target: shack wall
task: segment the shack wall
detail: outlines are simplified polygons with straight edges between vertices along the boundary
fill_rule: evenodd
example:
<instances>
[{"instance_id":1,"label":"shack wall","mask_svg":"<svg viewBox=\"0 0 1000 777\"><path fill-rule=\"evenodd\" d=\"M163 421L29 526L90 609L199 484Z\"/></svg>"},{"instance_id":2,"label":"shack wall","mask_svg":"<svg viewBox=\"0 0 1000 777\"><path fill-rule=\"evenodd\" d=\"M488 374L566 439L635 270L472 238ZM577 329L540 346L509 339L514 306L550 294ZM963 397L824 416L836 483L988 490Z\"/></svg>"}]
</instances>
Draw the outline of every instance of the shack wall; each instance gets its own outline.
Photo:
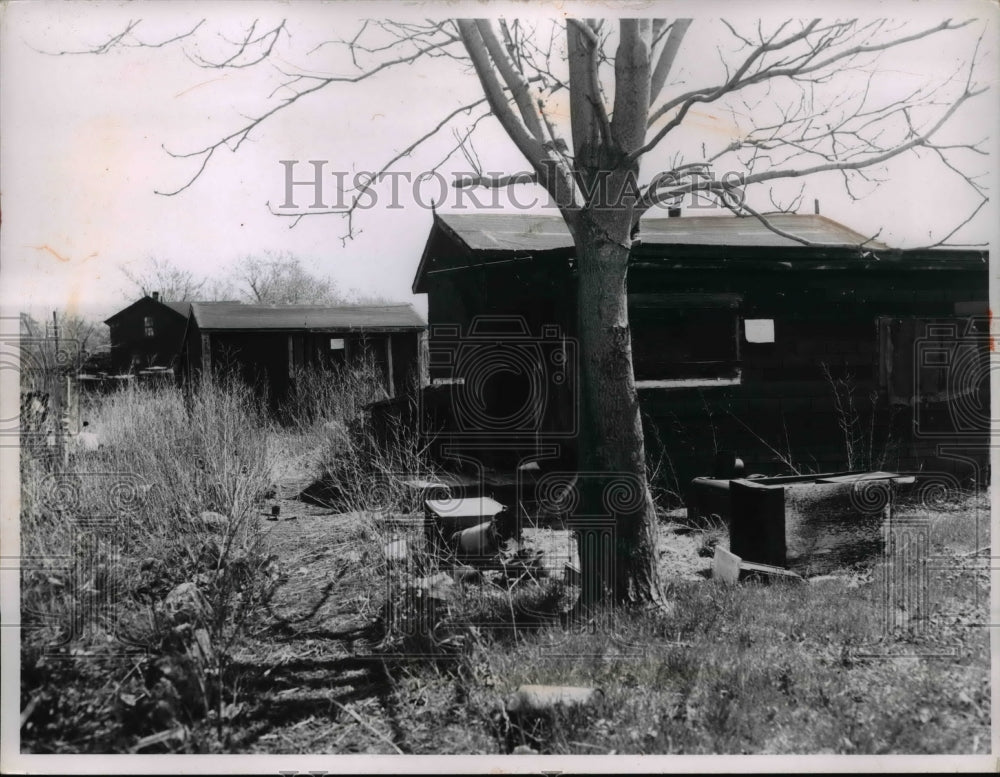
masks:
<instances>
[{"instance_id":1,"label":"shack wall","mask_svg":"<svg viewBox=\"0 0 1000 777\"><path fill-rule=\"evenodd\" d=\"M734 450L754 473L781 474L794 466L810 472L874 466L908 468L950 465L940 457L940 444L949 440L973 446L987 441L985 430L931 437L914 432L914 408L889 404L880 365L879 319L886 316L905 319L961 316L987 299L987 263L962 262L936 269L912 269L902 262L887 262L883 269L861 261L856 268L830 262L820 251L803 262L779 263L763 252L744 251L739 262L715 253L667 266L640 255L630 269L628 291L647 305L660 294L666 300L689 296L682 311L664 307L661 319L679 318L680 328L651 331L632 322L637 378L641 360L657 353L664 364L674 363L673 353L683 353L699 383L684 384L684 374L664 373L670 385L639 384L639 398L646 430L647 456L667 489L683 489L692 476L710 474L716 450ZM452 329L465 338L477 315L523 317L530 338L540 339L545 328L554 324L572 340L575 320L572 272L564 258L538 256L492 264L451 261L458 268L427 277L431 380L447 378L452 367L435 362L434 351L451 348ZM565 429L572 420L572 383L544 391L545 431ZM461 433L441 440L481 446L488 463L504 468L511 464L501 445L490 451L491 434L472 435ZM698 340L728 334L739 377L705 383L731 359L729 347ZM774 342L748 342L746 320L771 320ZM499 418L520 400L510 391L485 393ZM456 404L438 389L430 401L437 409ZM563 459L571 459L573 439L558 437ZM527 434L515 447L518 455L533 443ZM723 313L719 306L734 296L740 301ZM851 421L851 446L845 437L844 421ZM709 322L702 330L690 323L699 320Z\"/></svg>"}]
</instances>

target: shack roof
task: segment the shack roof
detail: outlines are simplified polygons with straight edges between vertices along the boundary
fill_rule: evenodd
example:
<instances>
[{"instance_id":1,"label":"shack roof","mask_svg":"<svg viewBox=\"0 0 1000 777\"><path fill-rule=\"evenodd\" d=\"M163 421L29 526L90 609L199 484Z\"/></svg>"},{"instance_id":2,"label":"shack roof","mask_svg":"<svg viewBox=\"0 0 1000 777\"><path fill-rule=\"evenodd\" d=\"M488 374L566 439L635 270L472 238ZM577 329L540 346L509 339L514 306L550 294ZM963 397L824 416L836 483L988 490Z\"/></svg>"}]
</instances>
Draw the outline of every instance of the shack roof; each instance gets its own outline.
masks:
<instances>
[{"instance_id":1,"label":"shack roof","mask_svg":"<svg viewBox=\"0 0 1000 777\"><path fill-rule=\"evenodd\" d=\"M692 216L642 219L633 247L632 262L652 262L663 269L720 266L751 259L775 265L819 269L862 269L873 264L909 270L954 268L960 263L978 264L985 261L985 251L961 249L894 249L819 214L779 214L766 216L772 228L751 216ZM436 214L412 286L414 293L427 292L426 279L433 274L513 261L554 261L558 257L572 257L574 245L569 231L560 214L492 213ZM808 245L785 235L808 241ZM669 245L673 251L658 250Z\"/></svg>"},{"instance_id":2,"label":"shack roof","mask_svg":"<svg viewBox=\"0 0 1000 777\"><path fill-rule=\"evenodd\" d=\"M520 214L438 214L439 220L472 250L520 251L525 250L541 251L573 247L572 239L561 215L536 215ZM671 218L645 218L640 223L639 238L644 245L679 245L772 247L803 246L798 242L775 232L754 217L718 216ZM777 228L811 242L833 247L854 247L861 245L874 250L882 249L886 246L826 217L809 214L781 214L768 217L768 221Z\"/></svg>"},{"instance_id":3,"label":"shack roof","mask_svg":"<svg viewBox=\"0 0 1000 777\"><path fill-rule=\"evenodd\" d=\"M169 301L159 300L159 302L186 318L189 314L190 310L191 301Z\"/></svg>"},{"instance_id":4,"label":"shack roof","mask_svg":"<svg viewBox=\"0 0 1000 777\"><path fill-rule=\"evenodd\" d=\"M192 317L201 330L303 330L342 331L367 330L405 330L422 329L427 325L410 304L339 306L259 305L233 303L191 303Z\"/></svg>"},{"instance_id":5,"label":"shack roof","mask_svg":"<svg viewBox=\"0 0 1000 777\"><path fill-rule=\"evenodd\" d=\"M186 319L189 317L191 305L195 302L190 300L172 301L159 299L146 295L117 312L103 322L109 324L123 314L139 305L148 304L153 304L162 306L170 310L180 316ZM235 301L225 301L223 302L200 302L197 304L206 305L212 305L221 304L234 305L239 303Z\"/></svg>"}]
</instances>

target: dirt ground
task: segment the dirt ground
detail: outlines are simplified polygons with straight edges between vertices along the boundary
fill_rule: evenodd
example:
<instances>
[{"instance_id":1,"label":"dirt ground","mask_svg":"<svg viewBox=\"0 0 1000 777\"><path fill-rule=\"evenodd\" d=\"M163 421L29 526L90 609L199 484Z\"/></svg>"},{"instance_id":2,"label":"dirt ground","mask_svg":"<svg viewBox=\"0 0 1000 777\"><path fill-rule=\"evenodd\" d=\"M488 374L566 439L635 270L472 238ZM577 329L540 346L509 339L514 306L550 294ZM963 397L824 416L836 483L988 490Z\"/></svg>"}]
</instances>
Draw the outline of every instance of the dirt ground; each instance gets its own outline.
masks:
<instances>
[{"instance_id":1,"label":"dirt ground","mask_svg":"<svg viewBox=\"0 0 1000 777\"><path fill-rule=\"evenodd\" d=\"M340 513L300 501L297 496L308 483L294 461L288 459L274 497L259 516L284 579L272 603L272 615L286 625L249 636L236 658L251 679L244 703L252 721L233 744L250 752L311 752L318 746L329 752L396 752L344 711L348 706L363 716L392 721L393 711L377 666L361 658L368 650L366 629L378 616L386 581L378 578L385 570L378 543L364 533L365 518L355 513ZM704 537L668 517L660 526L660 564L663 580L702 580L710 576L711 558L697 553ZM564 578L566 562L576 563L576 546L569 531L548 527L526 527L522 534L523 546L543 552L543 562L552 577ZM389 537L422 541L422 515L412 515L408 521L399 517ZM329 740L331 715L338 720L336 741ZM278 521L268 517L271 505L280 507Z\"/></svg>"},{"instance_id":2,"label":"dirt ground","mask_svg":"<svg viewBox=\"0 0 1000 777\"><path fill-rule=\"evenodd\" d=\"M272 503L280 507L280 520L268 520L269 504L260 518L284 578L272 604L272 614L278 623L248 637L237 657L248 678L243 697L245 722L231 748L243 752L278 753L400 753L395 742L406 740L411 752L436 752L440 750L441 723L418 724L399 708L400 681L407 687L403 695L412 700L428 692L417 678L389 678L385 665L371 659L376 643L371 624L378 620L388 580L382 547L386 540L407 539L422 543L422 515L399 516L386 532L372 536L370 517L339 512L301 502L296 497L309 482L299 474L308 469L289 456ZM661 516L658 549L662 582L704 582L711 577L713 544L729 545L725 533L686 527L683 509ZM531 526L523 528L523 545L541 551L550 576L564 578L566 564L575 562L576 549L570 532L551 526ZM469 740L463 743L463 752L495 752L495 742L475 739L485 735L478 726L462 726L461 720L447 724L460 726ZM818 591L826 578L816 578Z\"/></svg>"}]
</instances>

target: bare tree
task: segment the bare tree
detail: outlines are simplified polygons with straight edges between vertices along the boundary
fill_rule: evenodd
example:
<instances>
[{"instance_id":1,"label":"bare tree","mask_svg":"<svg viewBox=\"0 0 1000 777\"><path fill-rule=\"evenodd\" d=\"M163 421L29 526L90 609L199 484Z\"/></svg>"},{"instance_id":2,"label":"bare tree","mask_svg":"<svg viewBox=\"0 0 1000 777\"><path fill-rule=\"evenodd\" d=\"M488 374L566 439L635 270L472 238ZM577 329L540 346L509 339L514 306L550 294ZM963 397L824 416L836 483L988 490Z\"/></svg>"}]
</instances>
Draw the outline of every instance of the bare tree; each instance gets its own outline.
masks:
<instances>
[{"instance_id":1,"label":"bare tree","mask_svg":"<svg viewBox=\"0 0 1000 777\"><path fill-rule=\"evenodd\" d=\"M986 91L974 79L982 35L973 19L921 26L882 20L788 20L741 29L726 21L717 21L718 62L713 71L704 46L684 48L693 23L686 19L621 19L616 22L572 18L538 23L518 20L367 21L350 40L331 41L349 50L354 69L340 75L302 64L284 21L265 31L253 23L225 57L210 59L198 54L202 25L164 41L140 40L137 22L87 53L102 53L117 46L187 45L193 62L210 69L246 68L267 63L287 76L272 105L204 146L173 156L195 162L190 179L168 195L180 193L200 177L218 150L236 151L261 124L310 95L343 84L356 84L424 59L452 58L457 76L470 71L481 89L482 98L441 111L439 122L387 159L378 172L384 173L436 135L450 130L456 138L442 164L460 149L471 162L469 135L486 115L495 118L527 162L528 174L496 177L475 170L460 185L494 187L527 182L542 185L560 211L574 240L577 268L583 428L579 439L580 470L625 474L638 483L638 493L617 516L616 573L601 581L597 563L585 563L585 590L608 588L616 601L661 601L654 543L655 513L647 485L644 444L633 374L625 286L629 254L645 211L698 192L739 214L755 216L776 232L806 245L811 241L781 229L750 203L749 189L817 174L838 173L853 197L859 184L876 181L888 161L904 155L929 166L928 174L956 175L978 196L978 206L933 243L944 244L980 211L987 199L981 183L968 172L970 160L985 154L979 140L940 140L964 105ZM952 71L901 94L874 88L885 76L879 60L898 49L930 47L941 35L969 34L968 57ZM733 117L733 136L705 135L700 158L685 157L683 144L672 145L699 107L711 104ZM353 217L369 185L359 187L346 211L349 236ZM569 105L568 131L555 107L567 94ZM641 162L656 159L657 174L641 176ZM703 83L685 83L695 69ZM324 211L291 214L297 220ZM685 57L699 67L685 72ZM325 45L308 52L321 57ZM585 504L600 496L584 493Z\"/></svg>"},{"instance_id":2,"label":"bare tree","mask_svg":"<svg viewBox=\"0 0 1000 777\"><path fill-rule=\"evenodd\" d=\"M191 271L182 269L168 261L153 257L147 269L139 271L123 266L121 270L126 279L145 296L150 296L157 292L162 301L185 301L211 299L216 298L207 278L199 278Z\"/></svg>"},{"instance_id":3,"label":"bare tree","mask_svg":"<svg viewBox=\"0 0 1000 777\"><path fill-rule=\"evenodd\" d=\"M70 375L82 369L89 358L108 354L110 350L110 336L107 327L101 322L88 319L66 311L56 311L53 319L38 320L27 313L20 313L20 345L22 388L31 387L33 383L48 383L54 375Z\"/></svg>"},{"instance_id":4,"label":"bare tree","mask_svg":"<svg viewBox=\"0 0 1000 777\"><path fill-rule=\"evenodd\" d=\"M315 275L306 270L298 258L286 254L272 255L268 254L262 257L247 257L238 263L231 275L232 282L243 301L261 304L335 305L348 303L332 279Z\"/></svg>"},{"instance_id":5,"label":"bare tree","mask_svg":"<svg viewBox=\"0 0 1000 777\"><path fill-rule=\"evenodd\" d=\"M262 256L247 256L238 262L221 278L200 277L167 261L154 257L145 271L136 271L122 266L122 272L132 285L145 295L157 292L162 301L201 301L234 300L259 304L345 304L347 300L330 278L315 275L306 270L299 259L286 253L276 254L266 253Z\"/></svg>"}]
</instances>

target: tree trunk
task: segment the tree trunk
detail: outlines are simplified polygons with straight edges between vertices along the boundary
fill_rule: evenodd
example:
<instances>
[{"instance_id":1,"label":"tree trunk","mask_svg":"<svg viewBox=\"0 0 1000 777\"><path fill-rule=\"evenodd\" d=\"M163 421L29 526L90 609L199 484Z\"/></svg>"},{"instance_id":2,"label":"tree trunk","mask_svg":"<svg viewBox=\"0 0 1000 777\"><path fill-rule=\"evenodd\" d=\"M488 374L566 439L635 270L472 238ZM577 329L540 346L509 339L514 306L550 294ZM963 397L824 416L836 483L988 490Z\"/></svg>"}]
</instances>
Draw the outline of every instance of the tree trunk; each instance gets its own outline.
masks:
<instances>
[{"instance_id":1,"label":"tree trunk","mask_svg":"<svg viewBox=\"0 0 1000 777\"><path fill-rule=\"evenodd\" d=\"M618 603L663 602L657 570L655 510L647 483L643 434L633 372L631 345L627 311L626 278L630 249L628 211L597 213L592 211L581 214L575 237L578 263L578 327L581 391L579 454L581 516L592 516L593 528L581 523L578 533L584 604L590 606L609 594ZM611 522L610 531L601 531L601 515L605 527Z\"/></svg>"}]
</instances>

